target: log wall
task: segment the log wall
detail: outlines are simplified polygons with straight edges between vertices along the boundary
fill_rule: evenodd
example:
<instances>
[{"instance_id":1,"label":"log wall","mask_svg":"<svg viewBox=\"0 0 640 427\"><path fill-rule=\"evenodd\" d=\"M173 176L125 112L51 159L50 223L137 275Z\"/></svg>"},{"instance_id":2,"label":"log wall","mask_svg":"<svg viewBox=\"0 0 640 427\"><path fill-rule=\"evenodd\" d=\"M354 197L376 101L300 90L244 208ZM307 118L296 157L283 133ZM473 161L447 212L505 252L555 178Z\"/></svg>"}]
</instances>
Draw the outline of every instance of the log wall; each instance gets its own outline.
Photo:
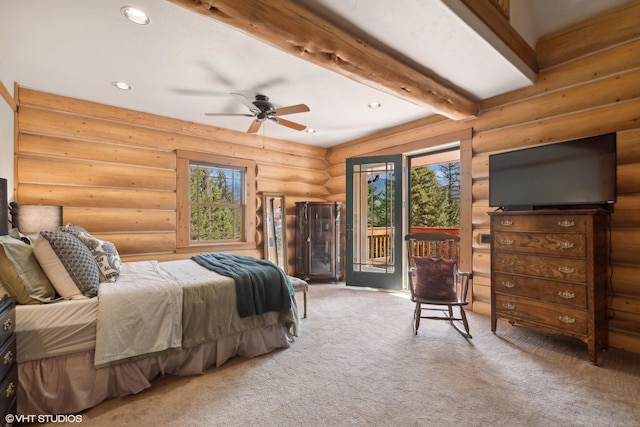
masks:
<instances>
[{"instance_id":1,"label":"log wall","mask_svg":"<svg viewBox=\"0 0 640 427\"><path fill-rule=\"evenodd\" d=\"M98 237L113 242L125 260L150 259L171 259L189 256L176 254L176 150L180 149L252 160L257 164L256 189L256 248L235 251L262 258L262 192L286 194L287 212L293 218L296 200L326 200L329 191L323 186L328 179L325 149L251 135L54 95L20 87L16 97L19 105L17 127L15 175L16 189L14 200L22 204L58 204L64 206L64 221L81 225ZM288 233L290 264L294 261L294 223L290 221Z\"/></svg>"},{"instance_id":2,"label":"log wall","mask_svg":"<svg viewBox=\"0 0 640 427\"><path fill-rule=\"evenodd\" d=\"M540 40L537 47L540 69L536 85L482 101L480 114L477 119L461 122L434 117L382 134L330 148L328 153L331 200L345 201L345 158L379 153L405 153L455 140L458 132L473 127L472 156L460 159L462 174L471 173L472 179L471 226L469 230L461 227L461 236L472 244L473 294L473 311L490 315L490 245L480 243L480 234L489 233L488 180L488 155L501 151L613 132L617 133L618 197L611 223L611 287L609 335L611 346L640 353L640 239L640 2L635 2L618 10L603 14Z\"/></svg>"},{"instance_id":3,"label":"log wall","mask_svg":"<svg viewBox=\"0 0 640 427\"><path fill-rule=\"evenodd\" d=\"M640 2L633 2L629 6L594 18L540 40L537 49L540 71L535 85L482 101L478 118L462 122L435 116L326 150L102 105L21 88L17 95L18 109L14 200L20 203L63 204L65 221L77 223L105 239L113 241L127 259L174 259L176 219L175 149L186 149L257 161L257 247L246 254L262 256L262 206L260 192L283 193L286 197L289 267L291 273L295 251L294 203L306 200L345 201L345 162L348 157L406 152L462 140L461 163L467 193L461 237L468 245L464 261L473 269L473 311L490 314L490 253L488 245L480 243L480 234L489 232L488 201L488 155L497 152L611 132L618 135L618 198L611 224L612 295L610 302L609 345L640 353L640 177Z\"/></svg>"}]
</instances>

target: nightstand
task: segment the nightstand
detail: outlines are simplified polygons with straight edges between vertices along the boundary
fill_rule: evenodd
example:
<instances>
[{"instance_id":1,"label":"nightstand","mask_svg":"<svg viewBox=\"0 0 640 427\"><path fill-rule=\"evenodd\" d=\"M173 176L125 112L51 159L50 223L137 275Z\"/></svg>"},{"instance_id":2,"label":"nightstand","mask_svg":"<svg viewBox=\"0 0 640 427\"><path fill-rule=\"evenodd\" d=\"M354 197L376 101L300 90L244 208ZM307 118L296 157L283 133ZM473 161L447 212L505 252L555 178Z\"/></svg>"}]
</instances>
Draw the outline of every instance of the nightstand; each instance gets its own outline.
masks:
<instances>
[{"instance_id":1,"label":"nightstand","mask_svg":"<svg viewBox=\"0 0 640 427\"><path fill-rule=\"evenodd\" d=\"M15 299L6 295L0 299L0 403L0 415L4 421L7 414L16 414L18 378L16 358L15 317Z\"/></svg>"}]
</instances>

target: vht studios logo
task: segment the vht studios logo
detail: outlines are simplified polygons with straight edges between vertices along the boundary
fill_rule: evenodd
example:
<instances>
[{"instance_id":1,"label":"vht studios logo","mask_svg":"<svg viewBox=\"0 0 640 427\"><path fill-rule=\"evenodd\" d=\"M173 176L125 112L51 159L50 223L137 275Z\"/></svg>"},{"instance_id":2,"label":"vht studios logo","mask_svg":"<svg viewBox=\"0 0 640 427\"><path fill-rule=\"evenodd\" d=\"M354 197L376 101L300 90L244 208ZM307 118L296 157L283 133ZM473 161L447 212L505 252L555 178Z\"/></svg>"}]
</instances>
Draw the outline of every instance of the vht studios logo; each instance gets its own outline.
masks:
<instances>
[{"instance_id":1,"label":"vht studios logo","mask_svg":"<svg viewBox=\"0 0 640 427\"><path fill-rule=\"evenodd\" d=\"M20 423L80 423L82 422L82 415L53 415L45 414L37 415L33 414L21 415L8 414L4 417L7 424Z\"/></svg>"}]
</instances>

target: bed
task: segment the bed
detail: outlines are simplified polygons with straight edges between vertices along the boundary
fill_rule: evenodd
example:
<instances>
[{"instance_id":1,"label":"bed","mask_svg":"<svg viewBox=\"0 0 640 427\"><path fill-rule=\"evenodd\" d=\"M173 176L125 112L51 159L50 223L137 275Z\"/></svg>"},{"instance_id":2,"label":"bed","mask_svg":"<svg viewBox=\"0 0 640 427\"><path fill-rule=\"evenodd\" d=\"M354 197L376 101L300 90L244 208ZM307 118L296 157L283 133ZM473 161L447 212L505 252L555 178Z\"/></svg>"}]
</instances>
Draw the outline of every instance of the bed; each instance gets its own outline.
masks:
<instances>
[{"instance_id":1,"label":"bed","mask_svg":"<svg viewBox=\"0 0 640 427\"><path fill-rule=\"evenodd\" d=\"M116 280L99 282L93 298L80 296L60 298L57 286L55 297L44 297L30 288L31 298L48 299L45 303L16 305L16 335L19 384L17 399L17 414L71 414L92 407L109 398L137 393L149 387L153 378L164 375L197 375L211 367L220 366L234 356L254 357L288 347L298 334L298 310L290 280L298 280L285 275L281 285L275 285L270 277L268 289L279 289L280 299L287 300L279 311L267 305L264 310L242 315L239 303L246 291L238 292L238 281L214 271L191 259L161 262L151 261L120 263ZM11 258L5 241L0 241L0 257ZM0 280L5 283L6 275L0 271ZM41 264L44 271L46 261Z\"/></svg>"}]
</instances>

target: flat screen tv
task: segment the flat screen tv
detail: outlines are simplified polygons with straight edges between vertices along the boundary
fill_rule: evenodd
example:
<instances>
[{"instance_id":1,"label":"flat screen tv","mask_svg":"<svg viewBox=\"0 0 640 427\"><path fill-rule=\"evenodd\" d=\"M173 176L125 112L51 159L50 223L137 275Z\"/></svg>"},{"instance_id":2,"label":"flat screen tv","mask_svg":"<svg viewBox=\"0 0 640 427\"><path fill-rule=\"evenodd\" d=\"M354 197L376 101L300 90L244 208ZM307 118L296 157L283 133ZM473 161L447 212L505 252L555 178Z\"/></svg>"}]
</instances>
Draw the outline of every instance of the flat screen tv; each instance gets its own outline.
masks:
<instances>
[{"instance_id":1,"label":"flat screen tv","mask_svg":"<svg viewBox=\"0 0 640 427\"><path fill-rule=\"evenodd\" d=\"M508 210L524 210L550 208L592 207L602 207L611 208L616 199L616 133L595 136L496 154L489 156L489 206Z\"/></svg>"}]
</instances>

